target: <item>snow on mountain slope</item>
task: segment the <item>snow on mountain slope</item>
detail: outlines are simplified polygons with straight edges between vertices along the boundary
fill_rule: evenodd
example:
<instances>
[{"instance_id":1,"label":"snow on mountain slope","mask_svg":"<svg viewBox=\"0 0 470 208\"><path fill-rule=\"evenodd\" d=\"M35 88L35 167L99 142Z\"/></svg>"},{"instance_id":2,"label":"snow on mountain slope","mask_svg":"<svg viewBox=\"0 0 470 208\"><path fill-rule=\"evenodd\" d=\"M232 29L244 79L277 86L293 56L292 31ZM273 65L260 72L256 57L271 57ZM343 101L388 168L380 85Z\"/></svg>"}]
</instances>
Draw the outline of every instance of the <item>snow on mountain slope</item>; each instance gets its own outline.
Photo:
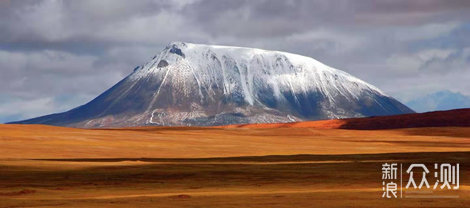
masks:
<instances>
[{"instance_id":1,"label":"snow on mountain slope","mask_svg":"<svg viewBox=\"0 0 470 208\"><path fill-rule=\"evenodd\" d=\"M148 63L135 69L129 76L87 104L66 112L24 121L21 123L43 123L59 125L86 127L121 126L156 125L220 125L238 123L281 122L381 115L409 113L413 111L373 86L345 72L329 67L309 57L283 52L239 47L207 45L178 42L171 43Z\"/></svg>"},{"instance_id":2,"label":"snow on mountain slope","mask_svg":"<svg viewBox=\"0 0 470 208\"><path fill-rule=\"evenodd\" d=\"M294 54L282 52L236 47L201 45L186 43L172 43L170 47L163 51L160 55L130 76L131 79L140 79L144 77L165 72L165 76L169 73L177 73L182 78L175 80L175 85L185 88L192 86L183 84L189 76L195 79L199 88L208 88L213 84L223 84L224 94L229 94L240 89L247 102L252 105L255 100L255 92L261 87L269 87L274 90L274 95L279 99L281 90L285 91L290 90L305 93L312 89L324 93L330 101L334 102L334 91L357 98L364 89L370 89L384 95L380 90L342 71L327 66L311 58ZM237 86L233 79L239 77L241 86ZM168 67L158 67L158 63L161 66L168 65ZM189 89L181 89L185 92L189 92Z\"/></svg>"}]
</instances>

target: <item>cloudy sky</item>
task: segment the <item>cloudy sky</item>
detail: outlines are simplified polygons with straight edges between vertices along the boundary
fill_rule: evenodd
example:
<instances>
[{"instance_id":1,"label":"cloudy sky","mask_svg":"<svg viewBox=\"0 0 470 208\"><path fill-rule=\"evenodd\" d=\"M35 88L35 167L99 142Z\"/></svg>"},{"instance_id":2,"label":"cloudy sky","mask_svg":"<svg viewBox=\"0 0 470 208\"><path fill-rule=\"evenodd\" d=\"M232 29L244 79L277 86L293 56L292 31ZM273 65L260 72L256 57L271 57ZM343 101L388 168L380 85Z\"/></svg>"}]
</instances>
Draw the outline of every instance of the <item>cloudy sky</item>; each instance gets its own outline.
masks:
<instances>
[{"instance_id":1,"label":"cloudy sky","mask_svg":"<svg viewBox=\"0 0 470 208\"><path fill-rule=\"evenodd\" d=\"M148 61L172 40L199 43L242 46L285 51L309 56L329 65L348 72L378 87L390 95L404 102L414 97L443 90L448 90L470 96L470 0L430 0L336 1L240 0L188 0L160 1L82 0L78 1L40 0L0 0L0 123L67 110L90 100L132 72L133 68Z\"/></svg>"}]
</instances>

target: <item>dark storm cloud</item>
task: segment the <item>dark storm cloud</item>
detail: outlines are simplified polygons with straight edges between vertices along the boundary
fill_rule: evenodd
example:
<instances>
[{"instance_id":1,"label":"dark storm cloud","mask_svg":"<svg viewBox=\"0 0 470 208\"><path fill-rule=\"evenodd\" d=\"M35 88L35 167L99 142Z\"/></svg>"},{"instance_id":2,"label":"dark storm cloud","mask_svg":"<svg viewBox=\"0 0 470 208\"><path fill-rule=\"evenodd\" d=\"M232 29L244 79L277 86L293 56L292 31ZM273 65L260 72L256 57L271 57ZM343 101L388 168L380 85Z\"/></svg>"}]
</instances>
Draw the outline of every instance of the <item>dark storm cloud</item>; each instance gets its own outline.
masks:
<instances>
[{"instance_id":1,"label":"dark storm cloud","mask_svg":"<svg viewBox=\"0 0 470 208\"><path fill-rule=\"evenodd\" d=\"M143 64L160 51L168 42L176 40L200 43L235 45L287 51L313 57L327 64L351 73L375 85L392 95L404 99L418 94L445 89L470 94L470 73L468 67L470 63L470 0L421 0L405 1L397 0L377 1L367 0L357 1L339 0L335 1L287 0L179 0L168 1L88 0L75 1L45 0L26 0L16 1L0 0L0 122L60 111L81 104L97 95L130 73L135 66Z\"/></svg>"},{"instance_id":2,"label":"dark storm cloud","mask_svg":"<svg viewBox=\"0 0 470 208\"><path fill-rule=\"evenodd\" d=\"M251 37L256 36L267 37L285 35L306 31L313 28L324 27L336 28L340 26L346 29L351 29L355 27L365 28L369 27L406 25L424 23L431 21L436 22L442 22L469 15L470 1L462 1L392 1L313 1L309 0L301 1L272 0L266 1L230 1L210 0L208 1L201 1L185 8L184 13L191 16L195 23L201 24L210 33L216 35L231 34Z\"/></svg>"}]
</instances>

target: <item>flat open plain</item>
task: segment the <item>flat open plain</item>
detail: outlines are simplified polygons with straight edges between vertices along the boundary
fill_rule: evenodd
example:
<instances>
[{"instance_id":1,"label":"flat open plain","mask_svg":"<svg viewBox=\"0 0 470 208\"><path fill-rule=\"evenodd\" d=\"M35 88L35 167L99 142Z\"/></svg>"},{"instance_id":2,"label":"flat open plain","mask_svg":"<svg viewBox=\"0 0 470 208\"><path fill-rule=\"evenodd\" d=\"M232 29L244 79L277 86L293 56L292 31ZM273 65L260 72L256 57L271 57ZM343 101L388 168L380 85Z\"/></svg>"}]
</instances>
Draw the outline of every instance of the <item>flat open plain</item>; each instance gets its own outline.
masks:
<instances>
[{"instance_id":1,"label":"flat open plain","mask_svg":"<svg viewBox=\"0 0 470 208\"><path fill-rule=\"evenodd\" d=\"M382 130L354 130L311 128L181 128L150 127L119 129L80 129L35 125L0 125L0 207L198 207L418 207L467 207L470 203L470 127L443 127ZM449 198L418 198L382 199L381 163L392 161L405 164L424 163L431 167L435 163L460 163L460 189L456 191L434 191L435 196L453 196Z\"/></svg>"}]
</instances>

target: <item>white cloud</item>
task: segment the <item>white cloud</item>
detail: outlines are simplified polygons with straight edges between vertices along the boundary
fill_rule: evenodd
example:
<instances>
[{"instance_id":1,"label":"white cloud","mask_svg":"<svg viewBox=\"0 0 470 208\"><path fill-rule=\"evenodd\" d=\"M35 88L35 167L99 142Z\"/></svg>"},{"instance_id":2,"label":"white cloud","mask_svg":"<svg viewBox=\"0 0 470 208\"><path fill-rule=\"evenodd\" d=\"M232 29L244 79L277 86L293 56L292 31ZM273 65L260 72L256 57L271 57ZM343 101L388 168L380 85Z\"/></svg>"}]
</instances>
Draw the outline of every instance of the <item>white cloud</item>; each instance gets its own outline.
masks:
<instances>
[{"instance_id":1,"label":"white cloud","mask_svg":"<svg viewBox=\"0 0 470 208\"><path fill-rule=\"evenodd\" d=\"M121 41L152 42L152 43L157 40L168 39L172 36L178 36L179 31L178 30L182 25L182 21L179 16L171 13L163 12L157 15L153 16L139 17L135 17L126 21L113 23L107 25L102 28L96 32L97 37L102 40Z\"/></svg>"},{"instance_id":2,"label":"white cloud","mask_svg":"<svg viewBox=\"0 0 470 208\"><path fill-rule=\"evenodd\" d=\"M17 20L17 24L13 24L14 28L18 34L24 34L22 35L30 34L38 36L42 39L50 41L59 40L65 39L71 35L71 31L66 26L64 21L66 17L65 10L64 12L62 1L58 0L48 0L46 1L39 1L34 4L28 5L21 9L15 11L16 16Z\"/></svg>"},{"instance_id":3,"label":"white cloud","mask_svg":"<svg viewBox=\"0 0 470 208\"><path fill-rule=\"evenodd\" d=\"M318 46L323 42L330 43L325 45L324 52L334 53L338 54L339 53L349 52L360 47L364 43L364 39L359 36L349 34L347 35L339 31L332 31L324 29L319 29L315 30L311 30L306 32L293 34L286 37L287 41L299 42L308 43L313 43L312 47Z\"/></svg>"},{"instance_id":4,"label":"white cloud","mask_svg":"<svg viewBox=\"0 0 470 208\"><path fill-rule=\"evenodd\" d=\"M420 26L411 25L397 30L394 33L394 37L399 41L415 41L419 40L420 41L432 39L447 35L451 32L459 27L462 23L454 22L444 22L442 23L431 23Z\"/></svg>"},{"instance_id":5,"label":"white cloud","mask_svg":"<svg viewBox=\"0 0 470 208\"><path fill-rule=\"evenodd\" d=\"M53 113L63 108L63 106L56 106L52 98L48 97L46 98L42 98L27 100L13 100L11 99L6 102L0 103L0 118L5 117L14 116L20 118L30 118L40 116L46 114Z\"/></svg>"},{"instance_id":6,"label":"white cloud","mask_svg":"<svg viewBox=\"0 0 470 208\"><path fill-rule=\"evenodd\" d=\"M132 67L117 61L101 66L96 66L96 62L100 60L96 57L88 55L78 55L65 52L52 50L34 51L25 53L0 50L0 67L2 70L2 82L0 82L0 94L6 93L23 97L52 97L56 94L67 93L74 93L79 92L84 94L97 93L112 85L128 74L123 71L131 71Z\"/></svg>"},{"instance_id":7,"label":"white cloud","mask_svg":"<svg viewBox=\"0 0 470 208\"><path fill-rule=\"evenodd\" d=\"M423 50L415 53L401 54L396 54L387 59L387 63L394 72L398 74L403 74L408 76L411 75L415 75L422 70L429 72L429 68L431 63L437 61L440 63L444 62L454 53L457 51L453 49L429 49ZM459 60L464 62L466 60Z\"/></svg>"}]
</instances>

